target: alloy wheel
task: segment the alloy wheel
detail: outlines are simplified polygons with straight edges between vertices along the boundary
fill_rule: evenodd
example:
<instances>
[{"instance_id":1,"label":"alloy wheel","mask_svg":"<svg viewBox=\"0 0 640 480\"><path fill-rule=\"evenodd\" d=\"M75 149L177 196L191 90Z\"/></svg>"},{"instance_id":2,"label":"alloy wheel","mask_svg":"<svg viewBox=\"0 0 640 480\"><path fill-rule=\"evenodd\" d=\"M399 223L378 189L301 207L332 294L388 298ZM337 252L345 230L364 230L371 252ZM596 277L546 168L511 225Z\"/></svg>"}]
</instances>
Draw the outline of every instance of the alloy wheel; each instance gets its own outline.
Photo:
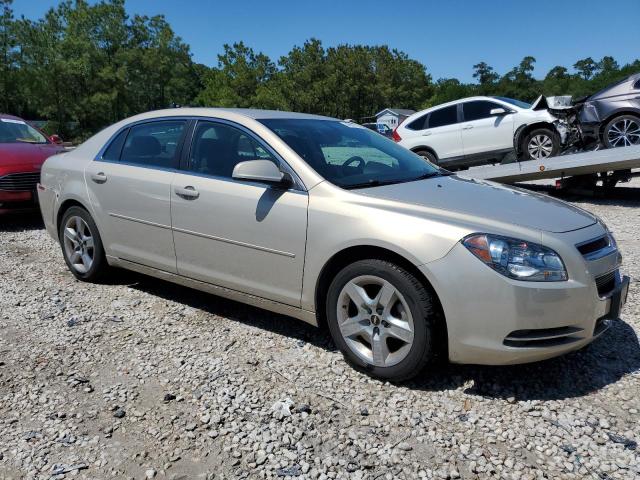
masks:
<instances>
[{"instance_id":1,"label":"alloy wheel","mask_svg":"<svg viewBox=\"0 0 640 480\"><path fill-rule=\"evenodd\" d=\"M389 282L379 277L367 275L354 278L343 287L338 297L337 315L340 332L348 347L361 359L367 363L380 367L387 367L398 364L408 355L414 340L414 321L407 303L398 289Z\"/></svg>"},{"instance_id":2,"label":"alloy wheel","mask_svg":"<svg viewBox=\"0 0 640 480\"><path fill-rule=\"evenodd\" d=\"M64 228L64 234L63 239L65 256L66 256L73 269L82 274L88 272L93 264L95 251L94 244L94 240L88 225L80 216L70 216L67 221Z\"/></svg>"},{"instance_id":3,"label":"alloy wheel","mask_svg":"<svg viewBox=\"0 0 640 480\"><path fill-rule=\"evenodd\" d=\"M640 144L640 123L629 118L623 118L612 124L607 133L607 137L610 147L618 147L636 145Z\"/></svg>"},{"instance_id":4,"label":"alloy wheel","mask_svg":"<svg viewBox=\"0 0 640 480\"><path fill-rule=\"evenodd\" d=\"M552 153L553 149L553 142L551 138L547 135L539 134L532 137L529 142L528 146L528 150L530 158L535 159L542 159L550 157Z\"/></svg>"}]
</instances>

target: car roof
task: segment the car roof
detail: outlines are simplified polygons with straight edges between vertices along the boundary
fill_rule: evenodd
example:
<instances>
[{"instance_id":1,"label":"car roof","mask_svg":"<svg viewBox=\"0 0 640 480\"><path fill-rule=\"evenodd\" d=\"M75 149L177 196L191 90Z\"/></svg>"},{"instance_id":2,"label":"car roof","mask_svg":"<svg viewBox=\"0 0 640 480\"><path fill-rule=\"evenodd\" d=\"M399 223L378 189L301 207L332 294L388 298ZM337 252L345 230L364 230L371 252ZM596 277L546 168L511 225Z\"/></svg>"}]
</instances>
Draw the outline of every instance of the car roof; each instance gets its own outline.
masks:
<instances>
[{"instance_id":1,"label":"car roof","mask_svg":"<svg viewBox=\"0 0 640 480\"><path fill-rule=\"evenodd\" d=\"M9 119L25 121L21 118L13 115L3 113L0 113L0 118L4 118Z\"/></svg>"},{"instance_id":2,"label":"car roof","mask_svg":"<svg viewBox=\"0 0 640 480\"><path fill-rule=\"evenodd\" d=\"M409 118L417 117L422 115L426 113L437 109L468 102L471 101L481 100L506 103L504 101L494 97L486 96L471 96L473 97L468 97L451 101L433 106L419 111L411 115ZM402 125L408 122L404 121Z\"/></svg>"},{"instance_id":3,"label":"car roof","mask_svg":"<svg viewBox=\"0 0 640 480\"><path fill-rule=\"evenodd\" d=\"M319 115L275 110L250 109L246 108L229 108L207 107L181 107L176 108L152 111L140 114L134 117L137 120L142 120L146 118L150 118L173 116L210 116L215 117L221 114L228 114L237 115L256 120L271 119L314 119L339 121L339 119Z\"/></svg>"}]
</instances>

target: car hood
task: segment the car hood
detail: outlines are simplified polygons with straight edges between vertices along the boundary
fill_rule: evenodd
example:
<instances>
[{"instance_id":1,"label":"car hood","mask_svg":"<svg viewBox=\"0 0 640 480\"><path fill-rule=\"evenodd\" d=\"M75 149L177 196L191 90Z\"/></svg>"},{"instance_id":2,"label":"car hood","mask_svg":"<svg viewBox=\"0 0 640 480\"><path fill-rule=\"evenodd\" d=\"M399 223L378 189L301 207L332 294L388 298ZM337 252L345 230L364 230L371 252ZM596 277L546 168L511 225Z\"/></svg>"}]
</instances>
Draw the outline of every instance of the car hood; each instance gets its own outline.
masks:
<instances>
[{"instance_id":1,"label":"car hood","mask_svg":"<svg viewBox=\"0 0 640 480\"><path fill-rule=\"evenodd\" d=\"M39 170L46 159L51 156L64 151L63 147L53 144L4 143L0 143L0 174L5 173L8 171L17 169L30 171Z\"/></svg>"},{"instance_id":2,"label":"car hood","mask_svg":"<svg viewBox=\"0 0 640 480\"><path fill-rule=\"evenodd\" d=\"M508 224L513 224L542 231L557 233L572 231L592 225L597 222L597 218L583 210L548 196L517 188L509 187L491 182L464 178L451 175L419 181L369 188L358 190L361 194L376 198L395 201L474 216L480 219L489 219Z\"/></svg>"}]
</instances>

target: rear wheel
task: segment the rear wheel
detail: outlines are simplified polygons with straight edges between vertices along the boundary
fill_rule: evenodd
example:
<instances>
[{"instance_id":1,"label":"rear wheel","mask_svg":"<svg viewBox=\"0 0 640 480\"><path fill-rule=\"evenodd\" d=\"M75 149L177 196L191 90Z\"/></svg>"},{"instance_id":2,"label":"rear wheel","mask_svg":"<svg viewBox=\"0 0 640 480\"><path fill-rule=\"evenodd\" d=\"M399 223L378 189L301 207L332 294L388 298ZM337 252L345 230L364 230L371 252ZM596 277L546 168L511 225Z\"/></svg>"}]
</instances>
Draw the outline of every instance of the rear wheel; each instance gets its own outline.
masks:
<instances>
[{"instance_id":1,"label":"rear wheel","mask_svg":"<svg viewBox=\"0 0 640 480\"><path fill-rule=\"evenodd\" d=\"M69 269L77 279L89 282L94 282L103 278L108 269L103 247L97 227L90 214L83 208L75 206L68 209L63 216L59 228L59 237L65 261Z\"/></svg>"},{"instance_id":2,"label":"rear wheel","mask_svg":"<svg viewBox=\"0 0 640 480\"><path fill-rule=\"evenodd\" d=\"M612 148L636 145L640 145L640 118L630 115L625 115L615 118L608 122L603 131L603 142L607 148Z\"/></svg>"},{"instance_id":3,"label":"rear wheel","mask_svg":"<svg viewBox=\"0 0 640 480\"><path fill-rule=\"evenodd\" d=\"M525 137L523 145L524 158L527 160L541 160L558 155L560 148L560 141L557 134L550 129L546 128L539 128L532 131Z\"/></svg>"},{"instance_id":4,"label":"rear wheel","mask_svg":"<svg viewBox=\"0 0 640 480\"><path fill-rule=\"evenodd\" d=\"M432 295L413 274L388 261L372 259L356 262L346 267L337 274L329 288L326 308L329 327L334 341L348 362L356 368L374 377L388 380L401 381L417 375L434 355L433 341L435 329L435 318Z\"/></svg>"},{"instance_id":5,"label":"rear wheel","mask_svg":"<svg viewBox=\"0 0 640 480\"><path fill-rule=\"evenodd\" d=\"M438 164L438 160L436 156L431 152L427 150L417 150L415 153L431 163L435 164L436 165Z\"/></svg>"}]
</instances>

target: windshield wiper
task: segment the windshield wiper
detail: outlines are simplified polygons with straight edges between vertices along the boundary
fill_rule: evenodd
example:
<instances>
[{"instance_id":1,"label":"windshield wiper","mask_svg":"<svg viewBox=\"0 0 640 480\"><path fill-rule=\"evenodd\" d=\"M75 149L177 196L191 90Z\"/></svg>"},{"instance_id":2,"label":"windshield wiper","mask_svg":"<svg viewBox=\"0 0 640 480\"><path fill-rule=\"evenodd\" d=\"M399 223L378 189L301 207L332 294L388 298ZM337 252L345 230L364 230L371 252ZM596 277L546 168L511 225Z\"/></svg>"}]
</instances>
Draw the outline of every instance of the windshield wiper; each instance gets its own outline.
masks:
<instances>
[{"instance_id":1,"label":"windshield wiper","mask_svg":"<svg viewBox=\"0 0 640 480\"><path fill-rule=\"evenodd\" d=\"M383 181L375 179L370 180L365 182L353 184L346 185L340 186L343 188L348 190L353 189L373 187L388 185L396 183L400 183L404 180Z\"/></svg>"},{"instance_id":2,"label":"windshield wiper","mask_svg":"<svg viewBox=\"0 0 640 480\"><path fill-rule=\"evenodd\" d=\"M375 179L370 179L369 181L365 182L348 185L340 186L343 188L348 190L353 189L373 187L395 184L401 183L405 183L422 180L430 178L444 176L448 176L453 175L453 173L445 170L441 170L439 171L429 172L424 174L417 177L410 178L406 179L399 179L395 180L383 181Z\"/></svg>"},{"instance_id":3,"label":"windshield wiper","mask_svg":"<svg viewBox=\"0 0 640 480\"><path fill-rule=\"evenodd\" d=\"M438 171L430 172L426 173L417 177L405 180L405 182L410 182L422 180L436 177L447 176L453 175L453 173L443 169L442 169Z\"/></svg>"}]
</instances>

